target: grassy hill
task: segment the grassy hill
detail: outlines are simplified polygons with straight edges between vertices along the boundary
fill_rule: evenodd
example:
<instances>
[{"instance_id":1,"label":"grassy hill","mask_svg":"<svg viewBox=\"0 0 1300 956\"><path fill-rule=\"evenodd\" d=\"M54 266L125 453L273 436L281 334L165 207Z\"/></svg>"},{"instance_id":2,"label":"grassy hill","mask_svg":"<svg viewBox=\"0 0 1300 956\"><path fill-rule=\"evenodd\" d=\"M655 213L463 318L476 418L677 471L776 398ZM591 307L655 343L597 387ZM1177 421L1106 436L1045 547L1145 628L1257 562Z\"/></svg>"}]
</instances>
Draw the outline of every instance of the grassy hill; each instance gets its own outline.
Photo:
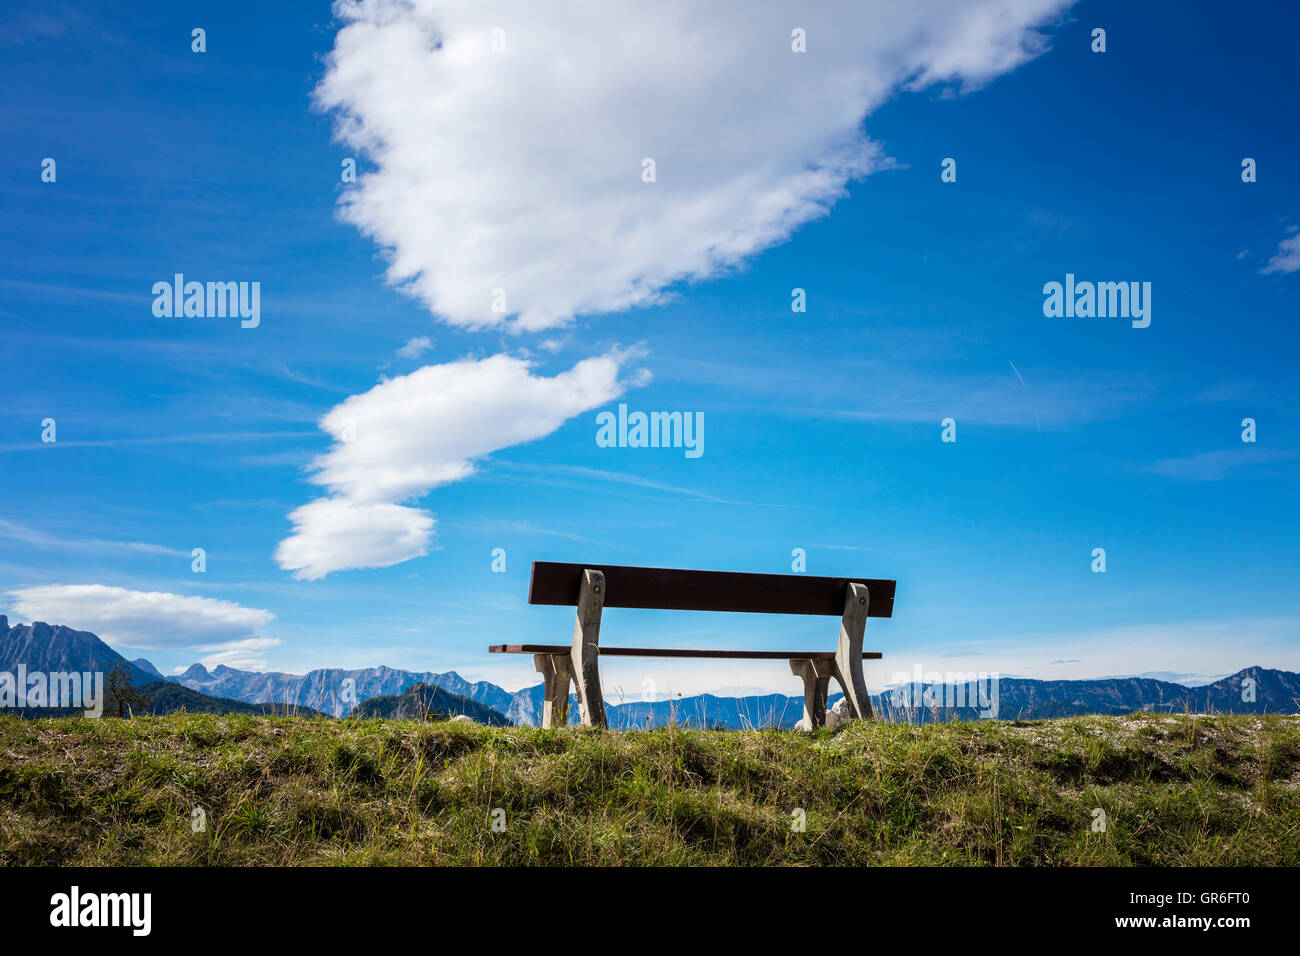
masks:
<instances>
[{"instance_id":1,"label":"grassy hill","mask_svg":"<svg viewBox=\"0 0 1300 956\"><path fill-rule=\"evenodd\" d=\"M917 727L868 721L814 734L680 730L605 732L486 727L465 722L325 721L287 717L175 714L133 719L0 720L0 862L11 864L1164 864L1300 865L1300 718L1255 715L1086 717L1036 722L949 723ZM191 832L193 809L206 813L206 832ZM492 810L503 809L504 832L493 832ZM1098 807L1106 814L1106 832L1093 832Z\"/></svg>"}]
</instances>

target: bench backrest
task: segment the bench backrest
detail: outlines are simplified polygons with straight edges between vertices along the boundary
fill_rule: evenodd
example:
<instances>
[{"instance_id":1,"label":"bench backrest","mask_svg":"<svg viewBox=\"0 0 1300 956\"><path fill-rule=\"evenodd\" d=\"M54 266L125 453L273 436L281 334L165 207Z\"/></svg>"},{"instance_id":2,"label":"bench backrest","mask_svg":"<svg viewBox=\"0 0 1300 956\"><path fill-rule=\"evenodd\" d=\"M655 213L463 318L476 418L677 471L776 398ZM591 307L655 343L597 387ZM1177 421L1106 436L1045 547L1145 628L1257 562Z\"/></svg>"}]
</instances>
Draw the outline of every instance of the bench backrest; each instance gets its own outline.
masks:
<instances>
[{"instance_id":1,"label":"bench backrest","mask_svg":"<svg viewBox=\"0 0 1300 956\"><path fill-rule=\"evenodd\" d=\"M606 582L605 607L825 615L842 616L848 583L863 583L869 588L869 617L891 617L896 584L895 580L689 570L533 561L529 597L529 604L577 606L584 568L603 572Z\"/></svg>"}]
</instances>

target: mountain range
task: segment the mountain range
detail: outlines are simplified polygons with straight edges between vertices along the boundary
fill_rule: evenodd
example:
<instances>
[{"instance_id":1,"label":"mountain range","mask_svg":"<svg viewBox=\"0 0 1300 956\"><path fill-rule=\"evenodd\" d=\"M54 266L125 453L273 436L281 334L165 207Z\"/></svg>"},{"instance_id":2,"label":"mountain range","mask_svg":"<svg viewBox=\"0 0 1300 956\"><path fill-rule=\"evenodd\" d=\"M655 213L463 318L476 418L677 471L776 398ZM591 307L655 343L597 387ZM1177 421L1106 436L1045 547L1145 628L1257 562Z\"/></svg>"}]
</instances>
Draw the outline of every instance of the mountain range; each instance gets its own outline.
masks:
<instances>
[{"instance_id":1,"label":"mountain range","mask_svg":"<svg viewBox=\"0 0 1300 956\"><path fill-rule=\"evenodd\" d=\"M398 715L433 710L467 715L480 722L537 725L541 716L542 684L511 692L487 681L469 682L455 672L415 672L383 666L357 669L323 668L300 674L245 671L220 665L210 670L196 663L182 673L164 681L200 694L183 705L190 710L220 709L221 704L276 705L275 709L342 717L358 710L358 716ZM1095 713L1120 714L1144 710L1175 712L1297 713L1300 709L1300 673L1251 667L1196 687L1149 677L1115 677L1092 680L1048 681L1011 677L999 679L997 716L1006 719L1034 719ZM771 693L738 697L707 694L652 701L606 702L609 723L615 727L660 726L675 722L697 727L790 727L802 717L802 697ZM0 671L14 671L20 662L30 671L108 670L121 661L129 666L135 686L142 688L160 683L160 672L145 658L129 662L92 633L39 622L11 627L0 614ZM974 685L946 689L918 685L895 688L871 696L878 715L917 723L980 717ZM571 698L571 713L576 713L576 697Z\"/></svg>"},{"instance_id":2,"label":"mountain range","mask_svg":"<svg viewBox=\"0 0 1300 956\"><path fill-rule=\"evenodd\" d=\"M424 684L470 700L503 714L514 722L520 722L511 710L518 706L527 707L528 694L516 705L517 694L512 694L489 682L470 683L453 671L444 673L407 671L383 666L357 669L324 668L297 675L279 672L252 672L219 665L210 670L197 663L170 680L208 695L310 708L337 717L347 716L359 703L376 697L401 695L414 685ZM536 704L540 710L540 690Z\"/></svg>"},{"instance_id":3,"label":"mountain range","mask_svg":"<svg viewBox=\"0 0 1300 956\"><path fill-rule=\"evenodd\" d=\"M134 690L146 700L134 705L132 711L138 714L159 714L182 710L193 713L276 713L284 710L273 703L211 696L164 678L152 663L144 659L130 661L114 651L94 633L38 622L10 627L6 616L0 614L0 672L16 674L21 664L29 674L39 671L47 675L64 672L108 672L120 664L125 665ZM82 708L22 707L13 710L23 717L73 716L84 712ZM309 708L300 707L292 711L300 716L325 716ZM117 704L111 699L106 702L105 714L114 712Z\"/></svg>"},{"instance_id":4,"label":"mountain range","mask_svg":"<svg viewBox=\"0 0 1300 956\"><path fill-rule=\"evenodd\" d=\"M14 673L22 663L28 671L42 671L46 673L78 671L100 671L106 673L119 663L127 664L132 682L138 687L164 678L149 661L130 662L113 650L95 634L40 622L10 627L7 616L0 614L0 671Z\"/></svg>"},{"instance_id":5,"label":"mountain range","mask_svg":"<svg viewBox=\"0 0 1300 956\"><path fill-rule=\"evenodd\" d=\"M459 715L487 725L504 726L509 724L507 718L497 711L473 700L424 683L417 683L399 695L373 697L363 701L353 710L350 716L363 718L370 717L393 719L432 719L447 718Z\"/></svg>"},{"instance_id":6,"label":"mountain range","mask_svg":"<svg viewBox=\"0 0 1300 956\"><path fill-rule=\"evenodd\" d=\"M1300 673L1251 667L1208 684L1193 687L1169 681L1142 677L1117 677L1093 680L1047 681L1024 678L999 679L997 717L1033 719L1095 713L1129 713L1134 711L1289 713L1300 711ZM412 672L386 667L350 670L324 669L301 675L250 672L219 666L210 672L196 664L174 680L200 691L247 701L272 701L313 708L341 716L353 706L341 702L343 680L353 679L356 700L399 694L416 684L425 684L472 700L504 715L512 724L537 725L543 698L541 683L511 693L487 681L471 683L455 672ZM802 716L802 696L772 693L736 697L705 694L666 700L605 703L611 727L661 726L674 721L695 726L721 726L734 729L756 726L792 727ZM919 724L935 720L978 719L981 707L942 705L977 702L976 687L933 693L939 706L927 706L926 686L892 688L871 698L878 714ZM571 696L571 712L576 713L576 696ZM832 706L840 695L829 697Z\"/></svg>"}]
</instances>

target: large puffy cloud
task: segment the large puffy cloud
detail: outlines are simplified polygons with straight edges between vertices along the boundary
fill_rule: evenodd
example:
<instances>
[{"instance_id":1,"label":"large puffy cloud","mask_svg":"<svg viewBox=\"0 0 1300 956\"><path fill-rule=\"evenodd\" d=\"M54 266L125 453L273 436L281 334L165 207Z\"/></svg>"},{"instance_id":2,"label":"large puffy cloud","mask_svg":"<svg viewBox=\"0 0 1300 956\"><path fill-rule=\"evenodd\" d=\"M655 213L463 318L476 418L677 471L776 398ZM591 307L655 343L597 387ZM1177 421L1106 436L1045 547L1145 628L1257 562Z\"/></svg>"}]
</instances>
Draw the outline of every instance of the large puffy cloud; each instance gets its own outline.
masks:
<instances>
[{"instance_id":1,"label":"large puffy cloud","mask_svg":"<svg viewBox=\"0 0 1300 956\"><path fill-rule=\"evenodd\" d=\"M249 649L264 649L280 642L259 634L276 616L270 612L223 600L159 592L143 592L113 586L51 584L10 591L10 609L20 619L65 625L97 634L108 643L142 649L160 649L190 647L218 654L236 649L244 651L238 658L250 663Z\"/></svg>"},{"instance_id":2,"label":"large puffy cloud","mask_svg":"<svg viewBox=\"0 0 1300 956\"><path fill-rule=\"evenodd\" d=\"M972 88L1010 70L1046 49L1040 27L1069 5L1071 0L910 0L793 4L762 0L658 0L654 3L484 2L480 0L339 0L334 13L343 22L315 97L337 115L339 138L375 165L341 196L341 214L388 251L389 277L450 322L469 327L499 326L513 313L519 330L551 327L575 316L655 303L673 281L710 276L787 237L800 225L826 213L850 182L880 165L881 153L860 128L863 118L898 90L949 82ZM791 31L806 30L807 53L791 52ZM656 160L657 182L642 182L642 159ZM505 290L505 312L492 310L495 289Z\"/></svg>"},{"instance_id":3,"label":"large puffy cloud","mask_svg":"<svg viewBox=\"0 0 1300 956\"><path fill-rule=\"evenodd\" d=\"M389 566L426 553L436 524L431 514L406 504L438 486L467 477L474 472L473 460L500 449L544 437L559 428L567 419L617 398L628 385L618 377L622 366L635 352L618 351L584 360L554 377L534 376L529 361L504 354L430 366L384 382L365 393L349 397L322 417L319 426L336 440L329 451L314 460L312 481L326 487L330 494L292 511L293 534L278 545L275 560L299 579L315 580L337 570Z\"/></svg>"},{"instance_id":4,"label":"large puffy cloud","mask_svg":"<svg viewBox=\"0 0 1300 956\"><path fill-rule=\"evenodd\" d=\"M289 518L294 527L292 535L281 542L274 557L282 568L293 570L296 579L315 580L332 571L350 568L384 567L424 555L428 550L435 523L431 515L421 509L389 503L369 504L359 503L342 496L316 499L290 513Z\"/></svg>"}]
</instances>

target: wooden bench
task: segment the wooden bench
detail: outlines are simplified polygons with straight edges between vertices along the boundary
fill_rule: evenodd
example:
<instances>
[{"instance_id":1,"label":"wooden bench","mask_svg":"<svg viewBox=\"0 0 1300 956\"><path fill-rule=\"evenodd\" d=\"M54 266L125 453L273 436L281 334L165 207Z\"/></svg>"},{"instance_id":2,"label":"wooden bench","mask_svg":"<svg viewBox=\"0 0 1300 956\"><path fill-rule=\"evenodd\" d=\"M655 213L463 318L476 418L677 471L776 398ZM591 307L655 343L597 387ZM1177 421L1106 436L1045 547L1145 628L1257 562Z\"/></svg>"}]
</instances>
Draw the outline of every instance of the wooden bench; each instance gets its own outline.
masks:
<instances>
[{"instance_id":1,"label":"wooden bench","mask_svg":"<svg viewBox=\"0 0 1300 956\"><path fill-rule=\"evenodd\" d=\"M571 682L576 688L582 726L607 726L597 660L602 656L746 659L785 659L804 685L804 716L813 728L824 725L829 682L832 677L841 685L852 718L871 718L872 709L863 674L862 659L881 659L881 653L861 650L867 617L891 617L896 583L892 580L684 570L549 562L533 562L529 604L577 607L572 645L514 644L490 645L491 653L531 653L544 681L543 728L566 723ZM838 645L835 651L750 651L600 647L597 641L604 607L824 615L842 617Z\"/></svg>"}]
</instances>

